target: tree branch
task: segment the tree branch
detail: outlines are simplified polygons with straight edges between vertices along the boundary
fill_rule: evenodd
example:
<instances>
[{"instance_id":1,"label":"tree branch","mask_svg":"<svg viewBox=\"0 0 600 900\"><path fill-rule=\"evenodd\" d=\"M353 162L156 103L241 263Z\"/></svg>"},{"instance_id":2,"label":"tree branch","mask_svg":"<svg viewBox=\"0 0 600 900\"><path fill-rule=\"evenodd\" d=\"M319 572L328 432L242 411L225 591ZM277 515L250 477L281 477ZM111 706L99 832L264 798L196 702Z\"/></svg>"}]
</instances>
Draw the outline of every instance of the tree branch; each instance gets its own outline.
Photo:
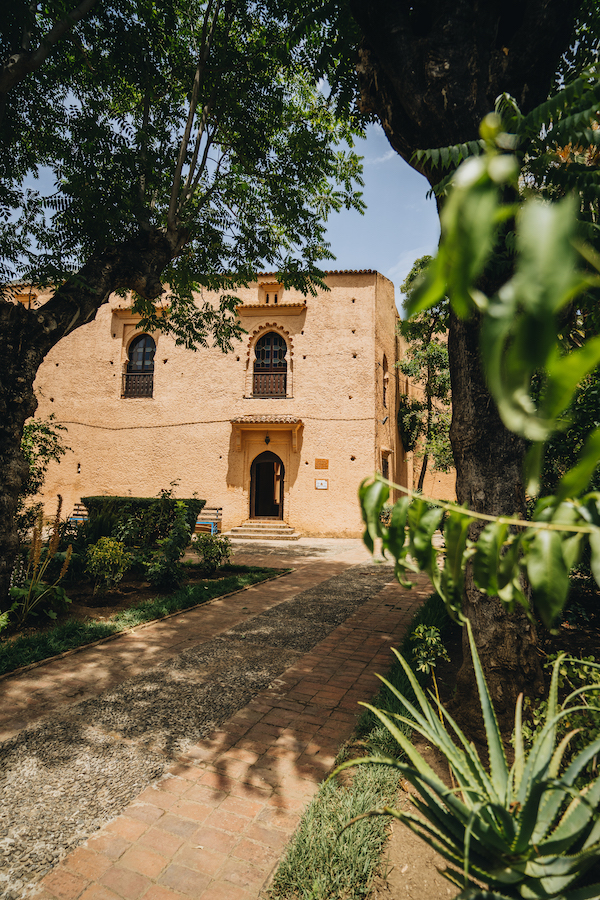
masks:
<instances>
[{"instance_id":1,"label":"tree branch","mask_svg":"<svg viewBox=\"0 0 600 900\"><path fill-rule=\"evenodd\" d=\"M18 83L31 73L41 67L54 47L67 31L88 14L98 0L82 0L78 7L70 12L43 37L36 51L30 52L28 48L30 35L27 31L24 36L22 50L8 57L3 64L0 74L0 94L6 94Z\"/></svg>"},{"instance_id":2,"label":"tree branch","mask_svg":"<svg viewBox=\"0 0 600 900\"><path fill-rule=\"evenodd\" d=\"M208 5L203 28L203 43L195 74L187 121L182 139L177 163L174 175L167 219L169 229L177 229L177 208L183 168L199 99L200 87L218 18L221 0L216 0L212 20L208 34L205 32L212 3Z\"/></svg>"}]
</instances>

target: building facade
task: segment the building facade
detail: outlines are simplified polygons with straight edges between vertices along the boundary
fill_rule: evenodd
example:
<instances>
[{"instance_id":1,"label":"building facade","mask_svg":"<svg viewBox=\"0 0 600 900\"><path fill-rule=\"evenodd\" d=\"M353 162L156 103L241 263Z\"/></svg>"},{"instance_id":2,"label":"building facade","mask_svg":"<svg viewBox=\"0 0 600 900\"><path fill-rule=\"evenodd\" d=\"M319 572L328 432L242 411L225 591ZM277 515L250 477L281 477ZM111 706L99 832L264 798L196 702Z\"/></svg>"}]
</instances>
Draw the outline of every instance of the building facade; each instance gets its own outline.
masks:
<instances>
[{"instance_id":1,"label":"building facade","mask_svg":"<svg viewBox=\"0 0 600 900\"><path fill-rule=\"evenodd\" d=\"M246 333L228 355L209 348L192 351L177 346L169 335L141 333L127 300L115 296L99 310L96 319L62 340L45 359L35 384L41 418L51 413L68 429L64 442L71 448L59 464L51 464L44 489L44 501L49 512L58 492L63 496L66 512L87 495L154 496L175 482L175 496L199 496L211 507L223 507L223 532L250 519L279 519L306 535L357 536L363 533L356 492L362 479L378 471L400 484L408 484L410 460L405 459L397 429L398 382L395 365L400 352L393 284L374 270L328 272L325 280L329 290L307 297L274 281L274 275L260 276L255 284L240 290L238 313Z\"/></svg>"}]
</instances>

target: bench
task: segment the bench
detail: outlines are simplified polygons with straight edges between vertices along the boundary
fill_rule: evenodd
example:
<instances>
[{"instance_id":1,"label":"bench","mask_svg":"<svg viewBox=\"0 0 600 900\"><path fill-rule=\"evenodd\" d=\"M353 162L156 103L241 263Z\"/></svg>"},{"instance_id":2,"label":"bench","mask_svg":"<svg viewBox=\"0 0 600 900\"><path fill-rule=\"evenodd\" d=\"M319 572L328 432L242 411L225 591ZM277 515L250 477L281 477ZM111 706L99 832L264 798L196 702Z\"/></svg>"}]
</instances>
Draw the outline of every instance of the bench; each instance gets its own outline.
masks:
<instances>
[{"instance_id":1,"label":"bench","mask_svg":"<svg viewBox=\"0 0 600 900\"><path fill-rule=\"evenodd\" d=\"M222 519L222 508L209 508L205 507L199 515L196 522L194 532L198 533L205 528L210 529L209 534L214 535L219 532Z\"/></svg>"},{"instance_id":2,"label":"bench","mask_svg":"<svg viewBox=\"0 0 600 900\"><path fill-rule=\"evenodd\" d=\"M85 506L81 503L75 503L73 511L71 515L67 517L67 523L72 524L82 524L88 520L88 512Z\"/></svg>"}]
</instances>

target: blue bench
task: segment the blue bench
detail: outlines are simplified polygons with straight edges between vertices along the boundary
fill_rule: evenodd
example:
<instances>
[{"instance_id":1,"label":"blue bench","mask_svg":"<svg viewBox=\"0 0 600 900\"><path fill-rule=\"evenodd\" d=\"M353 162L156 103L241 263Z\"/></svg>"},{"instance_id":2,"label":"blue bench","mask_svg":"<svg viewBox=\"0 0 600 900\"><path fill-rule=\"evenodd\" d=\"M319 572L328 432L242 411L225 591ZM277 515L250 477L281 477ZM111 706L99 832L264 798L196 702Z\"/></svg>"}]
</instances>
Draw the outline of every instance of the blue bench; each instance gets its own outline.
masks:
<instances>
[{"instance_id":1,"label":"blue bench","mask_svg":"<svg viewBox=\"0 0 600 900\"><path fill-rule=\"evenodd\" d=\"M219 532L222 519L222 508L205 508L201 512L197 519L195 527L195 533L199 533L204 528L210 528L210 535L215 535Z\"/></svg>"},{"instance_id":2,"label":"blue bench","mask_svg":"<svg viewBox=\"0 0 600 900\"><path fill-rule=\"evenodd\" d=\"M72 524L82 524L88 520L88 512L85 506L81 503L75 503L73 511L71 515L67 517L67 523Z\"/></svg>"}]
</instances>

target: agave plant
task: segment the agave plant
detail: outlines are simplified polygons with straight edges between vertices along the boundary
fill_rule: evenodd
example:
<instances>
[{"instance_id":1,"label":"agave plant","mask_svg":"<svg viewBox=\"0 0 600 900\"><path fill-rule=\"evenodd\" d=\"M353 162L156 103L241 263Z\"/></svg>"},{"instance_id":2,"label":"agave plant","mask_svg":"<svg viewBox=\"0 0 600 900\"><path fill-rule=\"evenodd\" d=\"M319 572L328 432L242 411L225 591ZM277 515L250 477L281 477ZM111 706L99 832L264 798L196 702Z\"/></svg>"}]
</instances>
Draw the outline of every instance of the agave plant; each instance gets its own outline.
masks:
<instances>
[{"instance_id":1,"label":"agave plant","mask_svg":"<svg viewBox=\"0 0 600 900\"><path fill-rule=\"evenodd\" d=\"M554 665L545 723L526 755L521 732L522 696L517 702L515 714L515 751L513 765L508 765L498 724L469 624L467 626L487 740L489 765L484 766L474 747L442 705L438 714L424 693L408 663L395 651L415 693L417 708L385 679L381 679L404 706L408 716L388 714L366 704L395 738L408 761L373 756L344 763L335 772L356 764L383 764L397 768L418 793L411 798L417 812L381 808L367 815L387 814L399 819L450 863L442 873L461 890L456 900L514 900L518 898L565 900L597 900L600 896L600 884L580 886L583 878L600 858L600 775L579 791L574 783L592 757L600 751L600 739L592 742L567 764L563 762L570 741L577 732L572 730L557 744L557 723L576 709L577 698L586 688L576 690L558 707L558 673L561 657ZM449 788L428 765L396 723L408 724L446 757L452 772L455 787Z\"/></svg>"}]
</instances>

